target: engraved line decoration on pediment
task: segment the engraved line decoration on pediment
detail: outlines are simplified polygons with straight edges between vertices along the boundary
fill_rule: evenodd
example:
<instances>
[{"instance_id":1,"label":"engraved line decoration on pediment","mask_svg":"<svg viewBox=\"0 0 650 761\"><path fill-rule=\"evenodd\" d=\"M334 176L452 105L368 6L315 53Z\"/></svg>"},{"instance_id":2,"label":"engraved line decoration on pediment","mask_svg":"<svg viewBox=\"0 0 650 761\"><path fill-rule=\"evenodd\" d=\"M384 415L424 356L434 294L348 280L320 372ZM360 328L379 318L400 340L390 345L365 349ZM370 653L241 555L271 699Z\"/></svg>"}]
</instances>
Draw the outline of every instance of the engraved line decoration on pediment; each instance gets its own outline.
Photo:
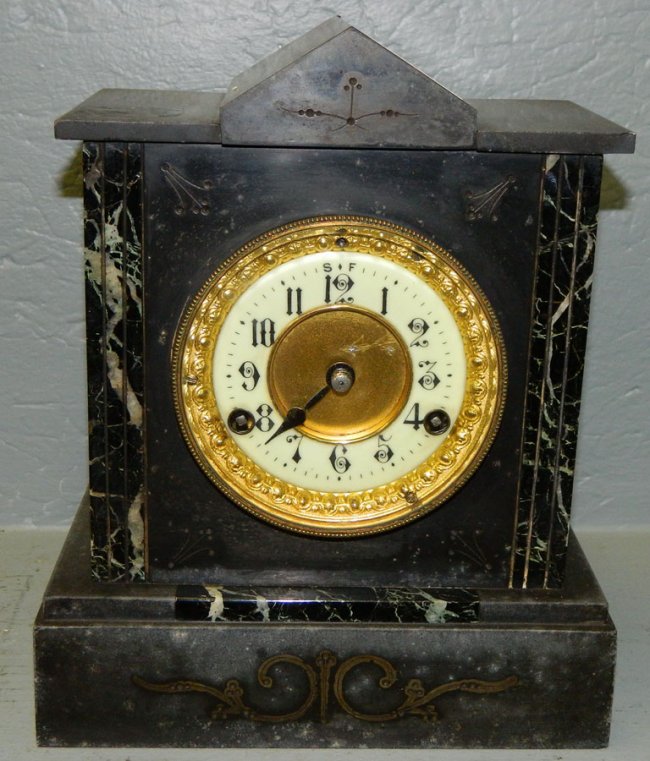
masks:
<instances>
[{"instance_id":1,"label":"engraved line decoration on pediment","mask_svg":"<svg viewBox=\"0 0 650 761\"><path fill-rule=\"evenodd\" d=\"M342 122L339 126L334 127L329 131L336 132L348 127L362 129L367 129L358 123L364 119L375 116L386 119L392 119L400 117L418 117L417 113L402 112L392 108L355 115L355 96L363 87L362 82L356 76L348 76L347 80L342 89L347 94L348 106L347 114L334 113L310 107L295 109L288 109L281 105L283 111L308 119L327 117Z\"/></svg>"}]
</instances>

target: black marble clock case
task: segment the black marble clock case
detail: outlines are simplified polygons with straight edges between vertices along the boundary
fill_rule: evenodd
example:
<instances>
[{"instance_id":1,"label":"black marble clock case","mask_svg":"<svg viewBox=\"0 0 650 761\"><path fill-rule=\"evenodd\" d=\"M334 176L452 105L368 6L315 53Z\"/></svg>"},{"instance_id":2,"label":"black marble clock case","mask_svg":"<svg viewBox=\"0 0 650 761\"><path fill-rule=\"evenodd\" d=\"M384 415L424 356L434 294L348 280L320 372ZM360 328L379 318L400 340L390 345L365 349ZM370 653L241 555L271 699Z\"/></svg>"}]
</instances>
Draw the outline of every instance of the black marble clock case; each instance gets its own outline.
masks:
<instances>
[{"instance_id":1,"label":"black marble clock case","mask_svg":"<svg viewBox=\"0 0 650 761\"><path fill-rule=\"evenodd\" d=\"M183 583L322 584L472 586L556 586L561 583L568 536L573 470L602 161L598 156L430 151L237 147L210 145L86 143L85 148L86 245L89 257L103 262L88 265L88 342L93 570L99 580L138 579ZM240 246L273 226L322 213L375 216L413 228L448 250L472 273L495 310L505 342L508 371L507 400L499 432L481 467L468 484L442 507L406 528L369 538L337 541L301 537L262 523L230 503L201 472L182 438L172 399L171 346L185 307L209 276Z\"/></svg>"},{"instance_id":2,"label":"black marble clock case","mask_svg":"<svg viewBox=\"0 0 650 761\"><path fill-rule=\"evenodd\" d=\"M57 122L57 137L84 139L84 182L92 568L97 580L191 583L422 585L473 587L560 587L564 575L603 152L633 150L633 134L575 105L556 101L463 101L340 19L331 19L239 76L225 94L103 90ZM495 312L504 337L508 374L506 405L497 436L477 473L446 504L411 525L373 537L338 541L302 537L263 523L234 506L206 479L184 443L173 406L171 352L183 312L206 279L241 246L272 227L307 217L338 214L376 217L412 228L446 249L475 277Z\"/></svg>"},{"instance_id":3,"label":"black marble clock case","mask_svg":"<svg viewBox=\"0 0 650 761\"><path fill-rule=\"evenodd\" d=\"M57 137L83 140L90 468L89 490L43 603L35 629L37 726L40 744L224 746L231 745L449 747L597 747L608 740L616 636L602 594L568 527L603 153L633 151L633 134L573 104L556 101L462 101L361 33L334 18L241 75L226 94L103 90L56 122ZM307 216L368 215L409 227L447 249L477 280L496 313L504 338L508 369L507 401L498 435L477 472L447 503L411 525L372 537L338 541L302 537L265 524L230 503L203 474L183 442L173 405L171 350L183 311L207 278L240 246L273 227Z\"/></svg>"}]
</instances>

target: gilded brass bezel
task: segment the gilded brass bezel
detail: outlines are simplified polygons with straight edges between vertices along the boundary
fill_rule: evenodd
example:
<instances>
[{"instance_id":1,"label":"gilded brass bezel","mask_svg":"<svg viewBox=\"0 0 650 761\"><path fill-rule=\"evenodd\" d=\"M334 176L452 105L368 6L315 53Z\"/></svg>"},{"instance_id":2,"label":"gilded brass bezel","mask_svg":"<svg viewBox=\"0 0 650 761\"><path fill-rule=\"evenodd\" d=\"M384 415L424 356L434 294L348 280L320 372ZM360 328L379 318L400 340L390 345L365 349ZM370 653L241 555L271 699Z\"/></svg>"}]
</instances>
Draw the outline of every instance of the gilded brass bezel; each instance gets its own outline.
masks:
<instances>
[{"instance_id":1,"label":"gilded brass bezel","mask_svg":"<svg viewBox=\"0 0 650 761\"><path fill-rule=\"evenodd\" d=\"M313 217L275 228L252 240L228 259L207 281L184 314L176 336L173 353L173 389L177 415L187 444L202 470L233 502L269 523L303 534L344 538L379 533L412 521L442 504L466 482L479 465L495 437L505 401L507 371L503 341L493 309L472 277L444 248L408 229L379 219L351 216ZM241 450L219 413L212 381L212 359L219 331L230 309L253 282L276 267L295 258L327 250L341 250L381 256L416 274L438 294L454 317L461 334L467 363L465 391L460 413L441 445L429 458L403 476L373 489L350 492L325 492L298 487L268 473Z\"/></svg>"}]
</instances>

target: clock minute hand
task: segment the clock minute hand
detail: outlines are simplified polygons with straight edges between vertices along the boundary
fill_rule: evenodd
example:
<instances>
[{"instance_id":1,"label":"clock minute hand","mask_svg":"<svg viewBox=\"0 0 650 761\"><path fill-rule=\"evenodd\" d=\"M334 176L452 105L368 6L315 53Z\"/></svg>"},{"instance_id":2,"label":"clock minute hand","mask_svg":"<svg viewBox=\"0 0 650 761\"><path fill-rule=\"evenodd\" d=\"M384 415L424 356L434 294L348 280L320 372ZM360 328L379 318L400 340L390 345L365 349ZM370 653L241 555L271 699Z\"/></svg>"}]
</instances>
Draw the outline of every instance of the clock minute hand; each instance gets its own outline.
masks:
<instances>
[{"instance_id":1,"label":"clock minute hand","mask_svg":"<svg viewBox=\"0 0 650 761\"><path fill-rule=\"evenodd\" d=\"M301 407L293 407L289 409L280 427L266 440L265 444L268 444L281 434L304 423L306 419L306 412L321 400L330 390L330 386L328 385L321 389L315 394Z\"/></svg>"}]
</instances>

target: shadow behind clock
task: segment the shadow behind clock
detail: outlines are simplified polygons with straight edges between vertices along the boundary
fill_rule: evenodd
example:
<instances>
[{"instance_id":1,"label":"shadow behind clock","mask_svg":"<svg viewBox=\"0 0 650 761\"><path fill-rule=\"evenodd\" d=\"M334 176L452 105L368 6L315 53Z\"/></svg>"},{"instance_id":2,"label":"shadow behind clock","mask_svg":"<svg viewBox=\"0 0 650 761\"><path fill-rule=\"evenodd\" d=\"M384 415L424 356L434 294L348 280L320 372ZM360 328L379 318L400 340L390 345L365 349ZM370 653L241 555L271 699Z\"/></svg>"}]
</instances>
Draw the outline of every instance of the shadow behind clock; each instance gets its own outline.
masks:
<instances>
[{"instance_id":1,"label":"shadow behind clock","mask_svg":"<svg viewBox=\"0 0 650 761\"><path fill-rule=\"evenodd\" d=\"M147 145L145 157L145 300L146 516L149 540L148 579L161 582L245 585L417 586L505 587L508 583L518 494L537 241L542 156L435 151L394 151L286 148ZM213 272L242 245L267 230L298 219L327 214L376 216L411 228L448 250L475 278L495 311L503 335L509 377L504 414L495 440L471 480L440 507L415 522L382 534L356 539L322 539L294 534L259 520L232 504L201 471L184 442L173 405L171 354L173 339L186 306ZM195 215L180 208L167 180L170 169L178 176L210 185L210 205ZM504 196L497 208L477 214L469 199L504 182Z\"/></svg>"}]
</instances>

